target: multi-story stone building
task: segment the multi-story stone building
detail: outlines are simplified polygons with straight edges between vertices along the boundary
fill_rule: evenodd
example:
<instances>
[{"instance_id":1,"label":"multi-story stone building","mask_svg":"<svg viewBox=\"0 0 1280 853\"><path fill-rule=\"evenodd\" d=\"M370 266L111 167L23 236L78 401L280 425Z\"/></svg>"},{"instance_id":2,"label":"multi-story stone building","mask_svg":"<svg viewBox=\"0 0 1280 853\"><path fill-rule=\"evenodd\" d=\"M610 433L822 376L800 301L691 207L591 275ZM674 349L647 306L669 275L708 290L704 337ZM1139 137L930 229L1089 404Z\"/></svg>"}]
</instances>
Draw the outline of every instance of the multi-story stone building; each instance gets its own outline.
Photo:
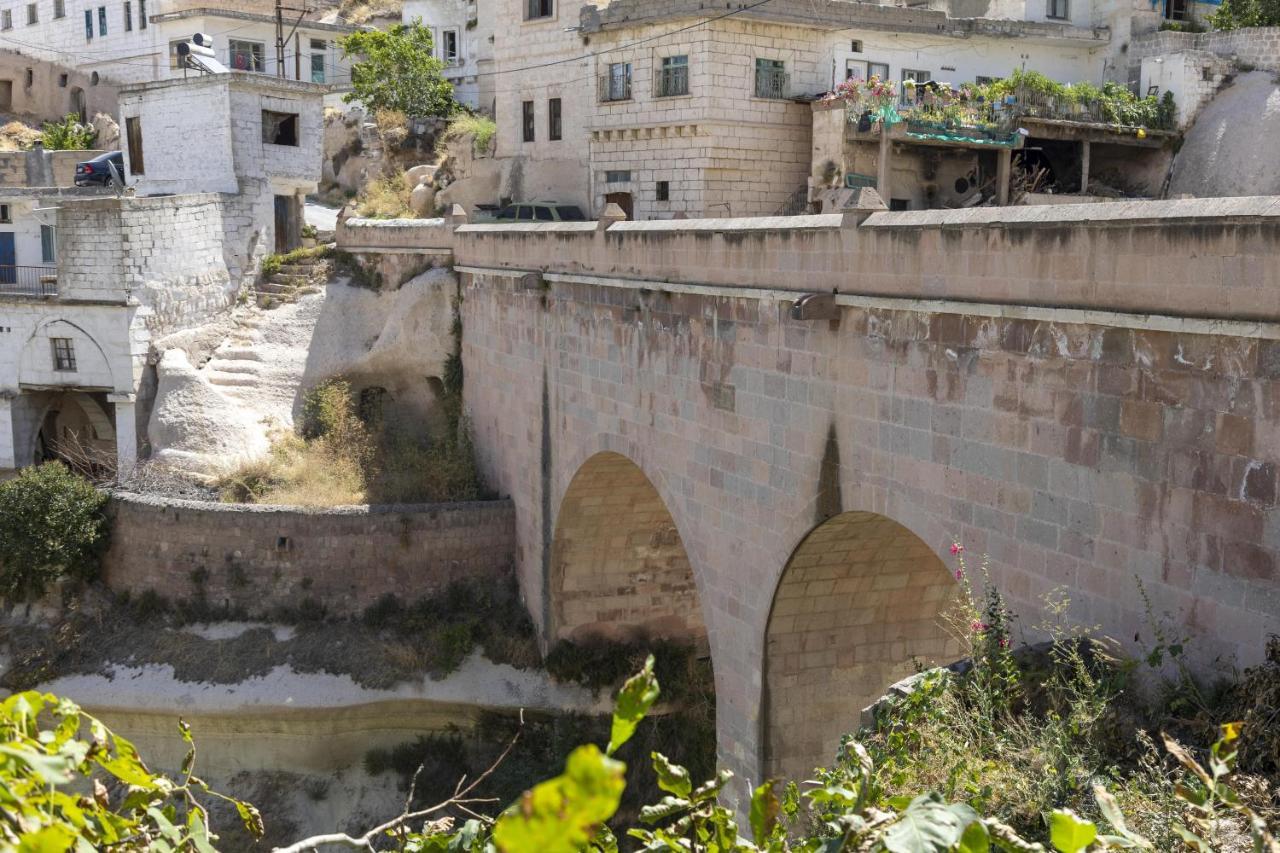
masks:
<instances>
[{"instance_id":1,"label":"multi-story stone building","mask_svg":"<svg viewBox=\"0 0 1280 853\"><path fill-rule=\"evenodd\" d=\"M551 0L521 0L504 4L498 21L495 86L499 124L498 153L508 159L502 195L517 199L551 198L596 210L613 201L634 217L771 215L804 210L812 152L812 121L807 103L850 76L962 82L1006 75L1018 68L1034 68L1060 80L1101 82L1113 58L1112 30L1087 3L1020 4L1021 19L951 18L946 11L821 0L780 0L717 12L694 0L669 0L661 3L621 0L583 6Z\"/></svg>"},{"instance_id":2,"label":"multi-story stone building","mask_svg":"<svg viewBox=\"0 0 1280 853\"><path fill-rule=\"evenodd\" d=\"M71 190L35 189L43 253L40 264L0 266L0 471L22 467L52 456L87 454L92 460L127 471L136 458L155 383L148 364L150 340L209 321L230 309L267 251L289 248L297 239L301 199L319 180L322 86L241 72L127 87L121 91L121 120L129 193L109 191L84 199Z\"/></svg>"},{"instance_id":3,"label":"multi-story stone building","mask_svg":"<svg viewBox=\"0 0 1280 853\"><path fill-rule=\"evenodd\" d=\"M277 57L275 16L270 4L248 0L92 0L84 5L72 5L63 0L36 0L0 6L0 46L91 75L94 87L102 80L118 83L147 82L185 76L176 46L199 32L212 36L217 59L233 70L277 75L282 63L286 78L340 86L350 85L350 65L334 41L355 29L346 25L320 22L314 14L295 22L293 15L285 24L286 42L281 63ZM71 104L71 112L85 112L84 98Z\"/></svg>"}]
</instances>

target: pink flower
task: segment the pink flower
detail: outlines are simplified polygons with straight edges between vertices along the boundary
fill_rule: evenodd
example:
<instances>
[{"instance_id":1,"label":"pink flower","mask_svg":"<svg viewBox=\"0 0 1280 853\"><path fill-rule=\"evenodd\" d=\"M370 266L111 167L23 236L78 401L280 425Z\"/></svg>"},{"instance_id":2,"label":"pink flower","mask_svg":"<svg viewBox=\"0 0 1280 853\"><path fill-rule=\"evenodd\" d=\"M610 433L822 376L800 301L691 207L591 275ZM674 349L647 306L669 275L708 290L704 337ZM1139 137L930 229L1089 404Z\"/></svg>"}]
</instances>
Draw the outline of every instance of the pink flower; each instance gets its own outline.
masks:
<instances>
[{"instance_id":1,"label":"pink flower","mask_svg":"<svg viewBox=\"0 0 1280 853\"><path fill-rule=\"evenodd\" d=\"M971 624L971 630L976 633L984 633L989 627L989 625L975 619Z\"/></svg>"},{"instance_id":2,"label":"pink flower","mask_svg":"<svg viewBox=\"0 0 1280 853\"><path fill-rule=\"evenodd\" d=\"M1002 637L999 641L999 646L1002 648L1007 648L1009 644L1008 638Z\"/></svg>"},{"instance_id":3,"label":"pink flower","mask_svg":"<svg viewBox=\"0 0 1280 853\"><path fill-rule=\"evenodd\" d=\"M957 581L963 580L964 574L963 569L956 569L954 574Z\"/></svg>"},{"instance_id":4,"label":"pink flower","mask_svg":"<svg viewBox=\"0 0 1280 853\"><path fill-rule=\"evenodd\" d=\"M950 547L950 552L954 557L964 551L964 546L958 543L953 543Z\"/></svg>"}]
</instances>

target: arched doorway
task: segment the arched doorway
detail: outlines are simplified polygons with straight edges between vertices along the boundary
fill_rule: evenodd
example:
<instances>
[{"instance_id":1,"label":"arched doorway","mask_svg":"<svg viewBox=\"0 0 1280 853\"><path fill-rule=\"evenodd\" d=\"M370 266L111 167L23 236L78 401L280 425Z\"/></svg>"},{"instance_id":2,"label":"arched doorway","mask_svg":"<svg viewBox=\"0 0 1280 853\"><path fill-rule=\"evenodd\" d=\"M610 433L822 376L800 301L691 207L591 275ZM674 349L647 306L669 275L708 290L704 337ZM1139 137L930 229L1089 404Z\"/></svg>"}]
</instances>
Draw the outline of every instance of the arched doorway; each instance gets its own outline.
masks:
<instances>
[{"instance_id":1,"label":"arched doorway","mask_svg":"<svg viewBox=\"0 0 1280 853\"><path fill-rule=\"evenodd\" d=\"M926 665L951 661L961 653L939 620L958 593L958 586L942 561L910 530L886 517L868 512L847 512L829 519L810 532L790 557L776 590L766 632L763 734L766 776L802 780L816 767L832 763L843 735L858 729L860 710L882 695L886 687L912 673L916 661Z\"/></svg>"},{"instance_id":2,"label":"arched doorway","mask_svg":"<svg viewBox=\"0 0 1280 853\"><path fill-rule=\"evenodd\" d=\"M640 468L620 453L602 452L592 457L577 471L561 503L554 534L549 591L551 624L547 633L551 640L597 636L620 639L646 635L693 641L699 648L706 648L706 633L693 572L674 520L656 489Z\"/></svg>"},{"instance_id":3,"label":"arched doorway","mask_svg":"<svg viewBox=\"0 0 1280 853\"><path fill-rule=\"evenodd\" d=\"M76 391L48 392L38 423L31 454L32 464L58 459L87 476L95 477L114 468L116 453L116 440L115 427L98 394Z\"/></svg>"}]
</instances>

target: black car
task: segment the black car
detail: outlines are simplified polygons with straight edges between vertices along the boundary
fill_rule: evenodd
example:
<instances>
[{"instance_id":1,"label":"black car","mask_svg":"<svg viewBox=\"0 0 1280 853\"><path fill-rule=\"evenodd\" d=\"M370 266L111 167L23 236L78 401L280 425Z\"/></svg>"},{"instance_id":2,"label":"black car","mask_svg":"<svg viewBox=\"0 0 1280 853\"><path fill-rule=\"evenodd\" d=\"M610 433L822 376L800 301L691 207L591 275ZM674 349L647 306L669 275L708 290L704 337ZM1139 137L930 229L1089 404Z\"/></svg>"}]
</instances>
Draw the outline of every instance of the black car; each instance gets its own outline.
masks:
<instances>
[{"instance_id":1,"label":"black car","mask_svg":"<svg viewBox=\"0 0 1280 853\"><path fill-rule=\"evenodd\" d=\"M76 164L74 182L76 186L109 186L111 182L111 170L108 164L113 164L117 173L123 181L124 173L124 164L122 151L115 151L102 154L90 160Z\"/></svg>"}]
</instances>

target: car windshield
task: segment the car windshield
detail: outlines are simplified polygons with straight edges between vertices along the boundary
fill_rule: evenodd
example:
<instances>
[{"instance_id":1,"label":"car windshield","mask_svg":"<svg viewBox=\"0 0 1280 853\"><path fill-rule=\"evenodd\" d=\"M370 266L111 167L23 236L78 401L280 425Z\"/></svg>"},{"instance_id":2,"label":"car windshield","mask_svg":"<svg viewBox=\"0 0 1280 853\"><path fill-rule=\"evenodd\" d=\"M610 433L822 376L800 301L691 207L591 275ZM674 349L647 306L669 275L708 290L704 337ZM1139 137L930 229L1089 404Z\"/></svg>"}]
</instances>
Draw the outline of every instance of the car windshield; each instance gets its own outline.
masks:
<instances>
[{"instance_id":1,"label":"car windshield","mask_svg":"<svg viewBox=\"0 0 1280 853\"><path fill-rule=\"evenodd\" d=\"M564 205L557 208L559 215L560 221L585 221L585 217L578 206Z\"/></svg>"}]
</instances>

